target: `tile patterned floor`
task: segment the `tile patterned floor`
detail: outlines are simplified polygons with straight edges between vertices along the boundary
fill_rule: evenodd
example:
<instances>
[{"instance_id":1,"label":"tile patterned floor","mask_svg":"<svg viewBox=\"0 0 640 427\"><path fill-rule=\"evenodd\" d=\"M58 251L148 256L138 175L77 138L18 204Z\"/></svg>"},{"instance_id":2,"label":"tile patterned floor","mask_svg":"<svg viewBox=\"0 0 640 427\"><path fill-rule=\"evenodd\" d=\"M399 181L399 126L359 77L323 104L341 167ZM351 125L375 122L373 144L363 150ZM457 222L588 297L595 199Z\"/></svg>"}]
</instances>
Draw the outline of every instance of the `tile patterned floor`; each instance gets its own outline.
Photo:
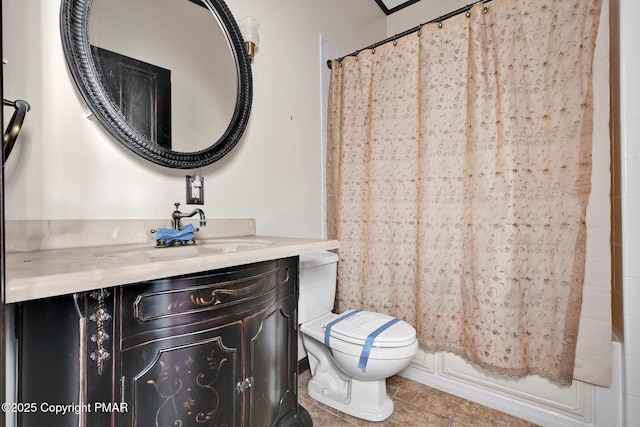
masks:
<instances>
[{"instance_id":1,"label":"tile patterned floor","mask_svg":"<svg viewBox=\"0 0 640 427\"><path fill-rule=\"evenodd\" d=\"M395 376L387 380L387 390L395 404L395 410L391 417L380 423L366 421L341 413L314 400L307 395L306 386L310 377L310 371L306 370L299 375L299 403L310 412L315 427L348 427L352 426L367 427L393 427L398 426L409 427L537 427L536 425L509 415L404 378L399 376Z\"/></svg>"}]
</instances>

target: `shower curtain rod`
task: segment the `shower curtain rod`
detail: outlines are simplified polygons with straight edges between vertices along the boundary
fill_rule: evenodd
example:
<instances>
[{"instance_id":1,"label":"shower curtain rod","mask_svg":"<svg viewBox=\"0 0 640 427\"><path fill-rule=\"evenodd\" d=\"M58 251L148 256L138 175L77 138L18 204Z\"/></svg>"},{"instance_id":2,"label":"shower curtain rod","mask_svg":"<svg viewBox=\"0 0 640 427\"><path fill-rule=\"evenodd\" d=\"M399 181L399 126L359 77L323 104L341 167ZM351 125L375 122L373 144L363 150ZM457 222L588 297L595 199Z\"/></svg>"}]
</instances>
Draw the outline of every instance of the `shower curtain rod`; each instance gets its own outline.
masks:
<instances>
[{"instance_id":1,"label":"shower curtain rod","mask_svg":"<svg viewBox=\"0 0 640 427\"><path fill-rule=\"evenodd\" d=\"M351 56L357 56L362 51L370 49L374 49L377 47L390 42L394 42L400 38L418 31L425 25L438 22L441 27L443 21L464 12L468 12L475 4L480 3L485 4L493 0L482 0L465 6L427 22L390 37L347 55L334 59L340 62L345 58ZM327 65L330 70L332 67L332 60L327 60ZM486 14L486 7L485 12Z\"/></svg>"}]
</instances>

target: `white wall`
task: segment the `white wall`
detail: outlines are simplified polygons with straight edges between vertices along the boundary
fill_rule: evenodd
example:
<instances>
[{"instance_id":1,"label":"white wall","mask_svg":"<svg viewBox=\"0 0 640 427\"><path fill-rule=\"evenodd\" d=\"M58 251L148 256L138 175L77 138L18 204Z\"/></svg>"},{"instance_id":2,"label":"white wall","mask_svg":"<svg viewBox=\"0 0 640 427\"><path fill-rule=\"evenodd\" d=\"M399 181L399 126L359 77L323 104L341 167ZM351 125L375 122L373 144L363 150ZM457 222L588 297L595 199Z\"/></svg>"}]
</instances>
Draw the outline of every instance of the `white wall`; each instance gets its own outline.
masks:
<instances>
[{"instance_id":1,"label":"white wall","mask_svg":"<svg viewBox=\"0 0 640 427\"><path fill-rule=\"evenodd\" d=\"M626 426L636 425L640 419L640 234L640 79L640 57L638 53L638 40L640 40L640 27L638 23L640 16L640 3L636 0L619 0L620 17L620 99L621 143L621 177L622 223L623 300L624 324L624 385Z\"/></svg>"},{"instance_id":2,"label":"white wall","mask_svg":"<svg viewBox=\"0 0 640 427\"><path fill-rule=\"evenodd\" d=\"M258 234L320 238L322 231L320 72L319 34L323 34L341 52L346 53L385 37L386 17L373 0L325 0L319 1L265 0L234 0L227 3L237 20L248 15L259 19L261 42L253 64L254 96L251 117L245 134L234 150L220 161L201 170L205 178L205 211L209 218L246 217L256 218ZM59 20L60 0L3 0L3 54L10 62L4 66L5 98L26 99L32 106L17 144L5 167L5 211L7 219L88 219L163 218L169 216L175 202L185 203L185 175L192 171L167 169L142 160L110 137L97 122L84 118L85 107L68 71L60 43Z\"/></svg>"}]
</instances>

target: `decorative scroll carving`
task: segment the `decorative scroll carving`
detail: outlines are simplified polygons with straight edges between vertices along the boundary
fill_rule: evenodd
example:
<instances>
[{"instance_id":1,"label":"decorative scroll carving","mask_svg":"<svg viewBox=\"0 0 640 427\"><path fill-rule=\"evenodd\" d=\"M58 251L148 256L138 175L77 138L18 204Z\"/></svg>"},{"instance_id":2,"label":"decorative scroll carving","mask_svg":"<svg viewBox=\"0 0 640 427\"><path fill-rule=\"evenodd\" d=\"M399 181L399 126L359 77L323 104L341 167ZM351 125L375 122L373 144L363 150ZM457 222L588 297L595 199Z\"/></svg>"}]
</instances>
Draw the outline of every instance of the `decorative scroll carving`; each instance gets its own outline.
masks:
<instances>
[{"instance_id":1,"label":"decorative scroll carving","mask_svg":"<svg viewBox=\"0 0 640 427\"><path fill-rule=\"evenodd\" d=\"M240 298L246 297L252 295L258 295L267 291L269 291L277 286L277 283L272 283L270 284L263 278L256 281L249 286L232 289L222 288L211 290L209 294L201 295L191 294L190 299L194 305L202 307L212 306L231 301L236 301Z\"/></svg>"},{"instance_id":2,"label":"decorative scroll carving","mask_svg":"<svg viewBox=\"0 0 640 427\"><path fill-rule=\"evenodd\" d=\"M111 294L105 289L100 289L90 293L91 298L95 299L97 302L94 312L90 315L89 320L96 323L96 329L95 333L91 335L90 340L96 344L96 349L90 354L90 358L96 362L97 370L98 374L101 375L104 367L104 362L110 358L110 353L106 350L105 345L110 338L105 329L105 323L111 319L111 315L107 311L104 306L104 299Z\"/></svg>"}]
</instances>

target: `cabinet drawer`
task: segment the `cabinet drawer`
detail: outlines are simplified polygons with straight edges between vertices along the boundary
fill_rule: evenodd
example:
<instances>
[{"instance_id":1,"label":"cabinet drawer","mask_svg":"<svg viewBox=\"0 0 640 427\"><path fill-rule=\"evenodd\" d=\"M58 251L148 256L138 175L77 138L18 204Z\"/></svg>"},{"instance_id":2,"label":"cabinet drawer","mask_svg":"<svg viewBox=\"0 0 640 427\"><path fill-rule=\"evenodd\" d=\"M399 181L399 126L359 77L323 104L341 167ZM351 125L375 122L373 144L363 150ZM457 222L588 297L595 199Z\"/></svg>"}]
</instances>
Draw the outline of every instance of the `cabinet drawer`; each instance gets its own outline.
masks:
<instances>
[{"instance_id":1,"label":"cabinet drawer","mask_svg":"<svg viewBox=\"0 0 640 427\"><path fill-rule=\"evenodd\" d=\"M241 317L244 310L268 301L274 301L281 294L293 293L293 284L290 265L283 261L272 261L210 272L146 282L123 288L121 297L122 321L121 327L123 340L144 332L190 325L190 329L200 323L219 319L221 323Z\"/></svg>"},{"instance_id":2,"label":"cabinet drawer","mask_svg":"<svg viewBox=\"0 0 640 427\"><path fill-rule=\"evenodd\" d=\"M279 285L287 282L289 274L287 267L279 267L270 271L250 277L216 283L198 285L177 290L164 290L153 292L140 293L133 304L133 313L135 318L141 322L147 322L164 318L193 314L201 312L218 310L256 298L275 289Z\"/></svg>"}]
</instances>

